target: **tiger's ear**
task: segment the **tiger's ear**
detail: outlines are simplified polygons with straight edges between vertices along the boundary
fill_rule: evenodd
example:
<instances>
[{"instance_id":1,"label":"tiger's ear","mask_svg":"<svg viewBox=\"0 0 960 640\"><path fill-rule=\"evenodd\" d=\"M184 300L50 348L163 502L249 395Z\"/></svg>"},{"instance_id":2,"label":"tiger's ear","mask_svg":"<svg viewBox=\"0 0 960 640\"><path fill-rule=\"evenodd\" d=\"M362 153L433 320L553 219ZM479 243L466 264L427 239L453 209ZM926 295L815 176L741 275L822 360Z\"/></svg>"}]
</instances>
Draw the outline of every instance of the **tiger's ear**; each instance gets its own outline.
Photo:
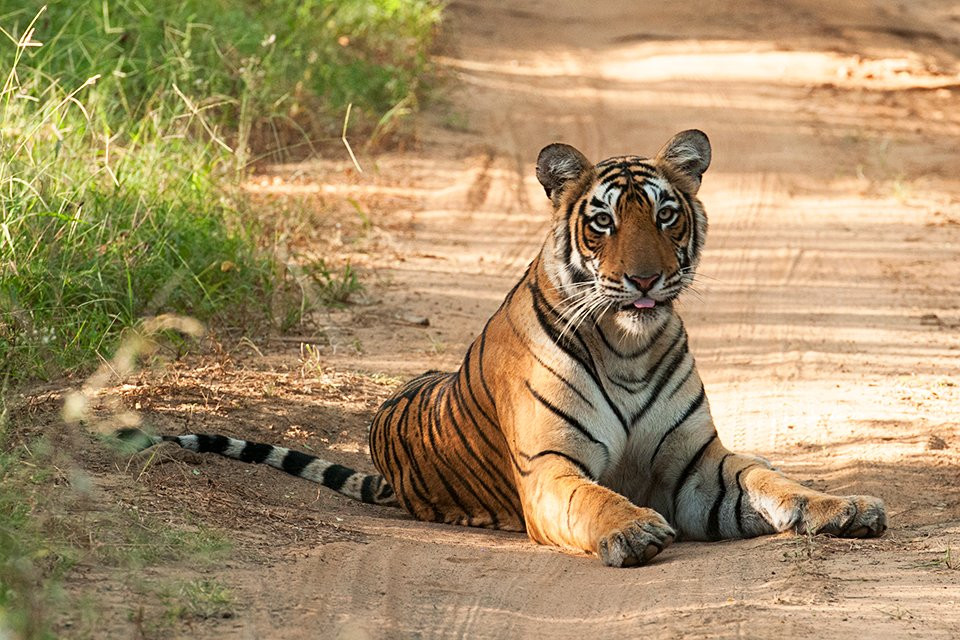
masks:
<instances>
[{"instance_id":1,"label":"tiger's ear","mask_svg":"<svg viewBox=\"0 0 960 640\"><path fill-rule=\"evenodd\" d=\"M693 183L692 194L696 194L699 188L702 176L709 166L711 161L711 146L707 135L700 130L690 129L679 133L672 137L660 150L657 155L657 159L667 161L682 173L692 179Z\"/></svg>"},{"instance_id":2,"label":"tiger's ear","mask_svg":"<svg viewBox=\"0 0 960 640\"><path fill-rule=\"evenodd\" d=\"M536 174L547 195L556 205L563 186L568 182L577 178L592 165L582 153L572 146L561 143L552 143L541 150L538 156Z\"/></svg>"}]
</instances>

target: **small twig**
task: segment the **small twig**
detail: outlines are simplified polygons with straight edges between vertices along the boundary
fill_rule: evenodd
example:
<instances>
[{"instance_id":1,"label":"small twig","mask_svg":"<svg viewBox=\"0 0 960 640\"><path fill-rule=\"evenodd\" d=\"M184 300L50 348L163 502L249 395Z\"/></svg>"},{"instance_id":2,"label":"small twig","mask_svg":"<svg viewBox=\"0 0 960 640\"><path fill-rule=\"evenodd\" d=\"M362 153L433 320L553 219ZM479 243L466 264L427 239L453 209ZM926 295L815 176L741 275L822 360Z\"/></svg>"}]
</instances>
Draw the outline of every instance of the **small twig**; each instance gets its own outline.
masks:
<instances>
[{"instance_id":1,"label":"small twig","mask_svg":"<svg viewBox=\"0 0 960 640\"><path fill-rule=\"evenodd\" d=\"M359 164L351 147L346 137L349 119L352 108L352 103L349 103L347 107L342 130L341 140L346 148L355 167L359 173L363 173L363 171Z\"/></svg>"}]
</instances>

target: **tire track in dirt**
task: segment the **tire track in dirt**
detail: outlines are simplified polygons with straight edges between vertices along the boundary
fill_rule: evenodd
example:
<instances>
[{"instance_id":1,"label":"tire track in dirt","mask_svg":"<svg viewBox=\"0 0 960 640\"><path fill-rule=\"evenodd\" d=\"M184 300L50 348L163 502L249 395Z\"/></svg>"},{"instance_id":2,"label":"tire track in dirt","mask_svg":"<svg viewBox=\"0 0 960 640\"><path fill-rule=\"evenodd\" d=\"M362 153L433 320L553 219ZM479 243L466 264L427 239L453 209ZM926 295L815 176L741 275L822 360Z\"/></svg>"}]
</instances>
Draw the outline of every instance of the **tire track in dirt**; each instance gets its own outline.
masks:
<instances>
[{"instance_id":1,"label":"tire track in dirt","mask_svg":"<svg viewBox=\"0 0 960 640\"><path fill-rule=\"evenodd\" d=\"M753 286L770 268L763 254L744 244L743 238L761 226L762 217L772 213L782 195L774 187L774 177L765 171L738 176L734 183L728 206L732 209L732 221L726 225L726 234L711 238L709 248L714 253L723 252L721 277L702 280L704 288L710 288L714 281L721 292L708 291L704 296L703 307L711 307L714 299L720 298L718 304L729 305L722 298L736 293L735 314L731 320L730 339L736 343L750 343L756 332L756 321L761 304L757 291ZM750 411L751 401L749 396L741 394L728 404L725 414L716 415L721 438L738 451L775 450L779 447L773 430L767 425L757 425L755 413ZM747 372L729 371L724 379L725 384L736 387L743 385L747 387L754 374ZM704 353L699 351L695 337L691 342L699 362L721 364L724 353ZM715 263L708 255L699 271L708 274ZM710 377L705 377L705 383L710 391ZM768 435L762 442L758 441L761 434Z\"/></svg>"}]
</instances>

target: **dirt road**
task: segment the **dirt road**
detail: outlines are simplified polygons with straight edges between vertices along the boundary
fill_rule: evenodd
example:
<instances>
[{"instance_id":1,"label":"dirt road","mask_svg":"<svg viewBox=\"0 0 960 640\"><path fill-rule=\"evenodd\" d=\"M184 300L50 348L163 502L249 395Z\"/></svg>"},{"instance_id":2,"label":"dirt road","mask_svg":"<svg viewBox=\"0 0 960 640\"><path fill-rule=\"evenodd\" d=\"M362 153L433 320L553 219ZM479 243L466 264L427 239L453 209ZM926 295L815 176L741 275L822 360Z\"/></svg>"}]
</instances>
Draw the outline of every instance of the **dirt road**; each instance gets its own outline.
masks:
<instances>
[{"instance_id":1,"label":"dirt road","mask_svg":"<svg viewBox=\"0 0 960 640\"><path fill-rule=\"evenodd\" d=\"M450 4L439 65L450 78L449 105L435 108L417 151L362 159L362 176L338 160L275 167L250 183L253 193L319 211L289 241L303 251L335 248L365 268L370 288L366 303L324 318L322 336L287 336L259 355L250 349L161 379L146 376L120 390L165 428L217 430L311 449L366 469L365 430L373 411L399 380L428 368L452 368L537 249L548 224L548 204L532 173L537 151L555 139L576 145L593 160L620 153L652 154L673 132L696 126L711 135L715 158L700 191L712 223L697 291L681 307L722 438L729 445L766 456L797 478L830 492L879 494L888 504L891 530L880 540L855 541L785 536L714 544L677 543L650 566L633 570L607 570L594 558L570 556L530 544L523 536L418 523L389 509L368 508L264 470L170 451L177 464L156 465L139 479L156 495L157 509L188 512L237 536L239 553L219 572L239 604L234 619L201 623L190 634L242 638L549 638L614 637L685 638L960 637L960 167L960 10L955 3L833 0L643 3L620 1L456 0ZM361 224L347 198L353 198L370 222Z\"/></svg>"}]
</instances>

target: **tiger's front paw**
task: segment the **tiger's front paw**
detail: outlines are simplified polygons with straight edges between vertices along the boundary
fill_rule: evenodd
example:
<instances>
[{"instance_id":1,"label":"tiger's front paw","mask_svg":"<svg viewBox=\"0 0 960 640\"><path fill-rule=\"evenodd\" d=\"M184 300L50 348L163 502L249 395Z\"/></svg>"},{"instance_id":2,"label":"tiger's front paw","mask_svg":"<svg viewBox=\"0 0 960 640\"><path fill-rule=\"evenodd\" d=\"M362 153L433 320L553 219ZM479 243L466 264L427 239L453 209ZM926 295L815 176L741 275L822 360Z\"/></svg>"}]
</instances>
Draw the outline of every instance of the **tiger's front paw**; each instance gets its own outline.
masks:
<instances>
[{"instance_id":1,"label":"tiger's front paw","mask_svg":"<svg viewBox=\"0 0 960 640\"><path fill-rule=\"evenodd\" d=\"M649 515L636 519L620 529L616 529L601 538L597 547L597 553L603 563L608 566L619 567L635 566L645 564L675 540L676 532L660 514L649 509Z\"/></svg>"},{"instance_id":2,"label":"tiger's front paw","mask_svg":"<svg viewBox=\"0 0 960 640\"><path fill-rule=\"evenodd\" d=\"M887 528L885 509L882 499L870 496L857 495L844 497L829 496L811 501L807 504L804 516L797 525L797 532L802 533L824 534L848 538L880 537Z\"/></svg>"}]
</instances>

